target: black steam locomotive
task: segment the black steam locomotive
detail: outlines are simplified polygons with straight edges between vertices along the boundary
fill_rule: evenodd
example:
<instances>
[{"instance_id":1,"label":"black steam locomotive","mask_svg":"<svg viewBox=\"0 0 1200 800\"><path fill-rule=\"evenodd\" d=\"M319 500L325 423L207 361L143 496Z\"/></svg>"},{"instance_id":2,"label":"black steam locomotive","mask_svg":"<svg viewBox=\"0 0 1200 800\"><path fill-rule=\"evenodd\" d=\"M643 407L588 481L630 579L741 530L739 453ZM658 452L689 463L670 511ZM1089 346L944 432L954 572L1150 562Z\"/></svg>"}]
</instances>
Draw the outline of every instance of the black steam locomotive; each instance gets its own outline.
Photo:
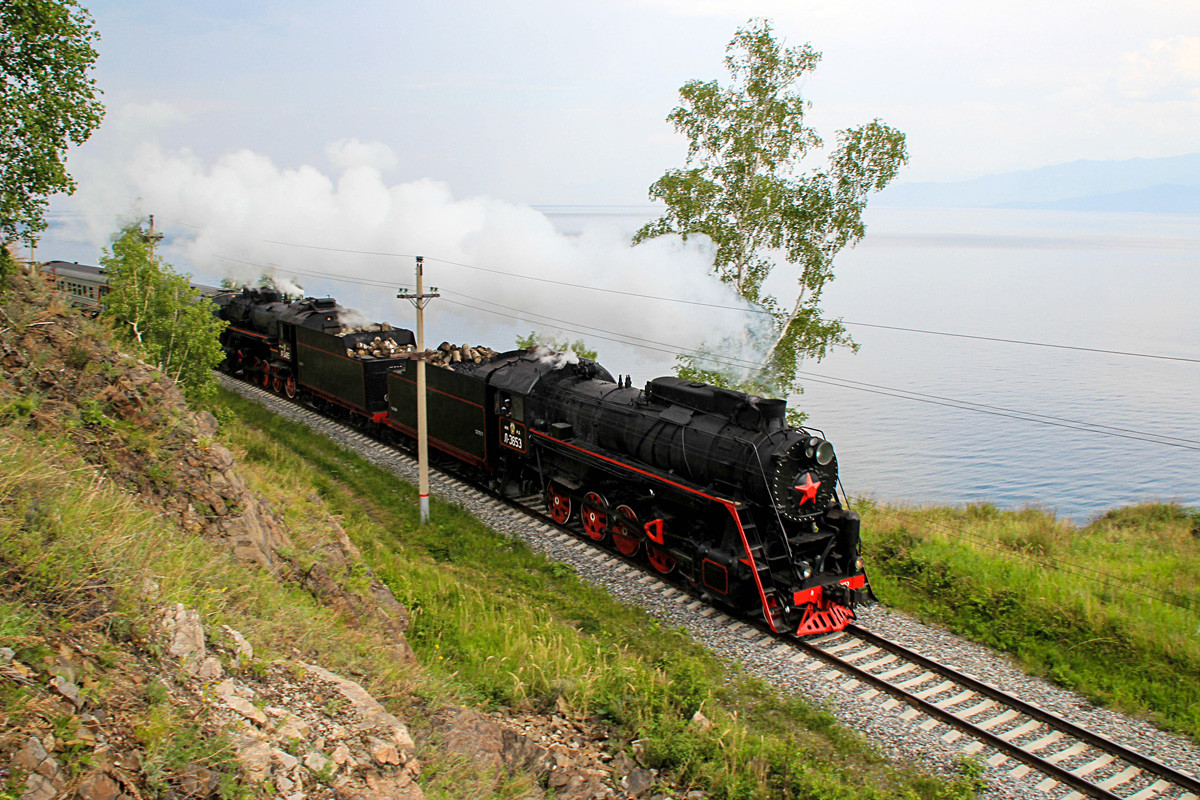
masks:
<instances>
[{"instance_id":1,"label":"black steam locomotive","mask_svg":"<svg viewBox=\"0 0 1200 800\"><path fill-rule=\"evenodd\" d=\"M837 462L832 445L812 432L787 426L784 402L670 377L656 378L637 390L595 362L541 349L512 351L426 370L430 446L509 496L543 492L549 516L562 525L577 519L588 537L629 557L643 556L659 573L671 573L715 600L760 617L775 631L804 635L840 630L854 618L853 607L872 599L859 549L859 518L838 501ZM347 415L385 441L416 436L416 389L412 332L383 325L364 330L344 327L344 310L332 299L285 300L277 291L249 289L215 298L222 317L231 323L222 336L226 370L326 411Z\"/></svg>"}]
</instances>

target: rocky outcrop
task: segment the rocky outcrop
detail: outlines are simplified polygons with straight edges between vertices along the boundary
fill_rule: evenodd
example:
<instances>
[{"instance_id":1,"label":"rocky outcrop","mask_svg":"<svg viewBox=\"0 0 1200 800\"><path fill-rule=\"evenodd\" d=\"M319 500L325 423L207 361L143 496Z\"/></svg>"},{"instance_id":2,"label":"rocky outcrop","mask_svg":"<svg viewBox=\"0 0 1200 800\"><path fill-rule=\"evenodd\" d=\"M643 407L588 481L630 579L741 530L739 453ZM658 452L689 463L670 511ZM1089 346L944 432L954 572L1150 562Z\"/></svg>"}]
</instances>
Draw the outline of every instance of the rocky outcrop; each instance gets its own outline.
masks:
<instances>
[{"instance_id":1,"label":"rocky outcrop","mask_svg":"<svg viewBox=\"0 0 1200 800\"><path fill-rule=\"evenodd\" d=\"M499 712L488 715L468 708L445 711L439 730L438 746L473 760L478 767L494 774L526 772L536 774L557 800L611 800L648 797L659 781L659 774L636 761L641 748L634 746L634 759L625 754L622 743L605 724L572 717L561 703L555 714ZM691 800L704 796L696 792Z\"/></svg>"},{"instance_id":2,"label":"rocky outcrop","mask_svg":"<svg viewBox=\"0 0 1200 800\"><path fill-rule=\"evenodd\" d=\"M198 612L175 603L160 609L155 637L162 660L153 664L139 658L125 662L121 673L136 686L158 685L184 718L193 719L208 740L224 737L241 785L292 800L310 797L350 800L422 800L418 752L406 725L356 682L314 664L288 661L260 662L254 659L252 646L239 631L224 627L217 644L207 635ZM11 740L11 755L0 758L0 772L22 784L21 800L51 800L74 792L83 800L129 800L159 793L201 800L218 797L223 775L209 764L190 763L168 774L151 774L145 766L158 757L143 747L148 739L124 730L125 697L96 694L87 687L97 663L83 654L93 647L62 645L53 667L45 669L15 659L13 649L0 649L0 680L11 680L29 688L43 718L59 720L52 729L5 732L0 741Z\"/></svg>"},{"instance_id":3,"label":"rocky outcrop","mask_svg":"<svg viewBox=\"0 0 1200 800\"><path fill-rule=\"evenodd\" d=\"M389 635L396 658L411 660L414 656L404 637L409 615L384 584L376 579L335 519L328 519L329 537L317 558L295 559L296 549L282 521L265 500L249 490L230 451L216 440L219 423L208 411L192 412L174 381L154 367L117 350L102 325L64 307L31 275L16 275L10 289L26 318L15 320L0 333L0 362L6 366L0 381L0 400L36 395L41 401L30 409L31 425L69 432L84 457L125 486L177 519L184 530L223 544L241 561L258 565L280 579L300 583L317 598L352 619L379 626ZM360 575L352 589L340 576Z\"/></svg>"}]
</instances>

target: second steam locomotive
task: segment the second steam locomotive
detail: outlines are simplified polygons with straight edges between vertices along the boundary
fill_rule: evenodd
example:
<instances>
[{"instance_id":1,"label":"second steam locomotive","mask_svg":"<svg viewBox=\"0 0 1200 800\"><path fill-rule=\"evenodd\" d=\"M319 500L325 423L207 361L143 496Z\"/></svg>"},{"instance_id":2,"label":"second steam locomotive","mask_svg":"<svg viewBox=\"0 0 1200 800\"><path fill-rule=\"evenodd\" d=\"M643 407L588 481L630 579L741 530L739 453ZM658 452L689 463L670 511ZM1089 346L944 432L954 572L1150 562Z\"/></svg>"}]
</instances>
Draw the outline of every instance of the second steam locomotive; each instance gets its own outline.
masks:
<instances>
[{"instance_id":1,"label":"second steam locomotive","mask_svg":"<svg viewBox=\"0 0 1200 800\"><path fill-rule=\"evenodd\" d=\"M476 478L506 495L543 494L548 514L561 525L577 520L587 537L628 557L644 557L657 572L670 574L715 601L759 617L775 632L808 635L843 629L854 617L854 607L872 599L860 551L859 517L843 505L837 492L838 465L832 445L814 432L786 425L784 402L672 377L657 378L637 389L596 363L539 348L494 354L465 350L456 363L426 370L430 447L473 472ZM331 413L345 415L384 440L397 441L416 436L416 391L413 333L385 325L354 329L343 324L347 312L332 299L288 300L272 289L247 290L215 297L220 315L230 323L222 337L226 370Z\"/></svg>"}]
</instances>

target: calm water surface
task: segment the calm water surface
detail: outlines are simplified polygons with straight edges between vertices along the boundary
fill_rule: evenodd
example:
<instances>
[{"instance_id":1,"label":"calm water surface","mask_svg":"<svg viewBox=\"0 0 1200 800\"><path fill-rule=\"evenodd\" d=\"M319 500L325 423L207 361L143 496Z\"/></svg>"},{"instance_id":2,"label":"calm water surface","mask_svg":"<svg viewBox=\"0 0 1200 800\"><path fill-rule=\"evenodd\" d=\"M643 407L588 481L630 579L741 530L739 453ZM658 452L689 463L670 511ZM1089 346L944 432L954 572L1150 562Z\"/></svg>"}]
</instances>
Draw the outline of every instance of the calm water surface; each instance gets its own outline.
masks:
<instances>
[{"instance_id":1,"label":"calm water surface","mask_svg":"<svg viewBox=\"0 0 1200 800\"><path fill-rule=\"evenodd\" d=\"M819 364L806 363L805 395L792 399L837 446L845 486L852 494L913 503L991 502L1010 508L1034 506L1083 522L1113 507L1150 500L1169 500L1200 507L1200 364L909 333L848 324L861 352L838 352ZM1200 359L1200 218L1055 212L876 209L870 212L868 238L838 260L837 279L825 290L826 313L856 322ZM582 223L578 216L557 219L564 231ZM1104 427L1104 433L1068 429L1081 423ZM992 407L972 410L950 407L964 401ZM639 217L609 218L635 228ZM1005 416L1045 415L1040 423Z\"/></svg>"}]
</instances>

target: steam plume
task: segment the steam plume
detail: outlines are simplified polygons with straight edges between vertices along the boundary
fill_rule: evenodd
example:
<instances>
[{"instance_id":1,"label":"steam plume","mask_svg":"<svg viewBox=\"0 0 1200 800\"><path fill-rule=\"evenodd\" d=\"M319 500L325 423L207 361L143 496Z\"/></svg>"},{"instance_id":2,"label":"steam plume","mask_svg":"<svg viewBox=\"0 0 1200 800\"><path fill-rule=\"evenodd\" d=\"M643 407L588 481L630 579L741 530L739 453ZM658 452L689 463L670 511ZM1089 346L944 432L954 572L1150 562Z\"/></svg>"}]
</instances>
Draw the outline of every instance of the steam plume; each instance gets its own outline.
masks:
<instances>
[{"instance_id":1,"label":"steam plume","mask_svg":"<svg viewBox=\"0 0 1200 800\"><path fill-rule=\"evenodd\" d=\"M95 148L81 150L72 162L81 188L73 201L84 213L75 233L89 237L99 249L122 219L151 212L168 236L162 253L202 283L253 282L267 271L280 286L301 284L308 295L330 295L369 318L411 328L414 316L409 304L396 299L397 287L413 285L414 255L426 256L425 286L437 286L443 296L428 307L426 339L477 340L503 350L529 328L581 338L599 350L601 362L624 372L632 366L661 375L670 369L673 347L697 348L705 341L745 341L758 315L586 290L550 281L745 308L736 292L713 277L710 243L666 238L630 247L627 233L607 225L591 225L577 235L562 235L546 216L529 207L486 197L455 198L446 184L429 179L388 184L382 170L394 168L402 160L383 143L346 140L331 145L327 153L334 168L328 172L311 165L284 169L262 154L240 149L207 163L186 150L171 151L143 138L146 125L129 124L127 113ZM650 344L620 345L607 340L611 331L636 337ZM170 121L169 109L156 107L140 113Z\"/></svg>"}]
</instances>

